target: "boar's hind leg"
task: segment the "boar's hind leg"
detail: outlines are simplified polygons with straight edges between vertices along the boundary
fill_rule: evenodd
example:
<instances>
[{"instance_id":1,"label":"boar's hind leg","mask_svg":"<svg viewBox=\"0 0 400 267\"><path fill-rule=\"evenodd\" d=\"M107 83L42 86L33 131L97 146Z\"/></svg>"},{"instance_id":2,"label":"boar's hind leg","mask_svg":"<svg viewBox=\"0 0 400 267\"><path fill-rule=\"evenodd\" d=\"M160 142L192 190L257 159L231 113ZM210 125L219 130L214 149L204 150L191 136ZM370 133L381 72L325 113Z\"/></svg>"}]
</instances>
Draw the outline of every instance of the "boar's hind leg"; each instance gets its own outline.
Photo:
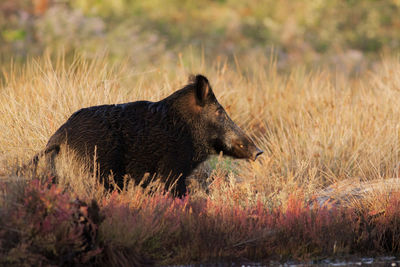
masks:
<instances>
[{"instance_id":1,"label":"boar's hind leg","mask_svg":"<svg viewBox=\"0 0 400 267\"><path fill-rule=\"evenodd\" d=\"M46 169L50 166L51 176L55 176L55 167L54 160L55 156L59 153L60 148L59 145L53 145L40 152L33 156L33 157L29 162L22 166L17 169L16 174L19 175L23 175L27 170L31 168L33 177L37 177L37 169L40 157L46 156L47 161L46 159L47 164ZM51 164L48 163L50 162Z\"/></svg>"},{"instance_id":2,"label":"boar's hind leg","mask_svg":"<svg viewBox=\"0 0 400 267\"><path fill-rule=\"evenodd\" d=\"M55 158L58 154L60 150L60 146L58 145L52 145L54 146L47 147L44 152L46 157L46 167L50 172L50 177L52 177L53 184L54 182L55 184L57 175L55 165Z\"/></svg>"}]
</instances>

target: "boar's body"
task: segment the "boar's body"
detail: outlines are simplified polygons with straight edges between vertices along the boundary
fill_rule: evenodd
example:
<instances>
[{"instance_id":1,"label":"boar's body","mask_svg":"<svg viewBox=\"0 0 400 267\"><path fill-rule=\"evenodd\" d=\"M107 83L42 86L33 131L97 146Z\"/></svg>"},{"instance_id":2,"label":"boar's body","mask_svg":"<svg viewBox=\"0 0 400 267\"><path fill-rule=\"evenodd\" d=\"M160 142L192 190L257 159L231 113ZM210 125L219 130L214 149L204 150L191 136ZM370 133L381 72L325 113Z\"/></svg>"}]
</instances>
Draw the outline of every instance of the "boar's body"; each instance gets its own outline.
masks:
<instances>
[{"instance_id":1,"label":"boar's body","mask_svg":"<svg viewBox=\"0 0 400 267\"><path fill-rule=\"evenodd\" d=\"M158 102L139 101L130 103L115 105L104 105L81 109L73 114L64 125L62 125L49 141L48 146L60 143L61 139L81 157L92 162L95 154L102 177L108 176L111 171L120 187L123 175L130 174L138 183L147 172L151 175L157 174L165 178L185 177L201 162L207 158L206 154L195 156L194 145L188 126L173 115L166 102Z\"/></svg>"},{"instance_id":2,"label":"boar's body","mask_svg":"<svg viewBox=\"0 0 400 267\"><path fill-rule=\"evenodd\" d=\"M56 132L50 139L44 151L50 155L50 163L54 171L54 156L58 153L60 144L65 143L90 165L95 156L100 169L101 176L107 186L107 177L112 173L118 185L123 187L123 176L128 173L138 184L147 172L151 177L156 174L162 177L168 186L176 182L175 193L180 196L186 193L185 179L197 165L207 159L209 155L218 153L222 150L225 154L238 158L255 158L262 153L244 133L241 129L232 122L216 99L207 80L204 76L198 75L192 83L159 102L140 101L122 104L96 106L82 109L74 113Z\"/></svg>"}]
</instances>

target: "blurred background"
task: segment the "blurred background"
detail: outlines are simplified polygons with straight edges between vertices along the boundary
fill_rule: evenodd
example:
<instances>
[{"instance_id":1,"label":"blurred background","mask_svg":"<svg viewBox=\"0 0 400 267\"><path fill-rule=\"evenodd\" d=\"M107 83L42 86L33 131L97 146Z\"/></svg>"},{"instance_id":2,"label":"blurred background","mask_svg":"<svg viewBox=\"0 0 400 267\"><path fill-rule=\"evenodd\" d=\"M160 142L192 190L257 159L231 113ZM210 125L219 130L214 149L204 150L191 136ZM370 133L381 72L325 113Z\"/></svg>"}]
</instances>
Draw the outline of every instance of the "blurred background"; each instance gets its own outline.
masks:
<instances>
[{"instance_id":1,"label":"blurred background","mask_svg":"<svg viewBox=\"0 0 400 267\"><path fill-rule=\"evenodd\" d=\"M123 0L0 0L0 62L24 61L30 56L38 56L47 50L54 52L61 51L68 56L78 52L90 57L105 52L111 61L127 60L135 67L156 65L163 61L177 61L182 54L200 58L211 59L218 57L233 62L239 58L243 66L247 62L259 61L274 56L279 70L284 71L300 64L307 67L329 66L352 75L373 67L382 55L399 51L400 44L400 0L366 0L362 1L350 0L252 0L248 1L234 0L206 0L200 1L178 0L149 0L143 1Z\"/></svg>"}]
</instances>

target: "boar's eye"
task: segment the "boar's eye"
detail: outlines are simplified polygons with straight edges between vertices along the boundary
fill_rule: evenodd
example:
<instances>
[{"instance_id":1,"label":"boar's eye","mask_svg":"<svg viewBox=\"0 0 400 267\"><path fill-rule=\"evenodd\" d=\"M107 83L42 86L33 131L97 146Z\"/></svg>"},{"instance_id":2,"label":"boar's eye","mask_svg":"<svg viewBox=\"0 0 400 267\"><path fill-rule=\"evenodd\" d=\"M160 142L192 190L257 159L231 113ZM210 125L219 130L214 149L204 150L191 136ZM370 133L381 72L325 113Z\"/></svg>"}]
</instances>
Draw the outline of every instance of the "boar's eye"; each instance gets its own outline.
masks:
<instances>
[{"instance_id":1,"label":"boar's eye","mask_svg":"<svg viewBox=\"0 0 400 267\"><path fill-rule=\"evenodd\" d=\"M244 145L243 144L239 144L240 149L241 148L244 148Z\"/></svg>"},{"instance_id":2,"label":"boar's eye","mask_svg":"<svg viewBox=\"0 0 400 267\"><path fill-rule=\"evenodd\" d=\"M217 109L216 114L219 118L220 117L224 116L224 112L223 109Z\"/></svg>"}]
</instances>

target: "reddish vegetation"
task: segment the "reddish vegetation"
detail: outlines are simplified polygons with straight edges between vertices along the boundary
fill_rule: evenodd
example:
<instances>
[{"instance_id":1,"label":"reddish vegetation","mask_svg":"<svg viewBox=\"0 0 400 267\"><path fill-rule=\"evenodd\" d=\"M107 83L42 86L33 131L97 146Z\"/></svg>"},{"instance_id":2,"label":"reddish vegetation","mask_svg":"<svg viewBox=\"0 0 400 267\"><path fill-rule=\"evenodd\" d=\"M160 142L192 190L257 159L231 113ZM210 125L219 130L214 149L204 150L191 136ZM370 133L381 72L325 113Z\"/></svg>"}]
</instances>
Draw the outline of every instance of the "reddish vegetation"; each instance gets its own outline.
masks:
<instances>
[{"instance_id":1,"label":"reddish vegetation","mask_svg":"<svg viewBox=\"0 0 400 267\"><path fill-rule=\"evenodd\" d=\"M2 193L0 216L0 263L5 264L15 264L21 266L47 264L65 264L89 262L92 258L103 251L95 242L97 238L97 225L100 221L95 203L88 207L85 203L73 199L68 193L64 193L60 187L46 183L42 183L38 180L34 180L15 191L15 185L1 183Z\"/></svg>"},{"instance_id":2,"label":"reddish vegetation","mask_svg":"<svg viewBox=\"0 0 400 267\"><path fill-rule=\"evenodd\" d=\"M226 204L206 198L194 198L189 195L182 199L173 198L169 194L155 193L149 196L138 190L135 196L115 193L105 197L98 203L94 201L88 205L65 192L58 186L34 180L26 184L1 184L2 192L0 226L0 259L1 264L34 265L52 264L123 265L162 264L234 260L244 260L263 261L271 259L304 259L322 256L344 255L365 253L382 254L396 254L400 252L400 193L392 194L383 212L350 208L312 208L297 196L292 195L286 205L278 208L269 208L259 200L253 205Z\"/></svg>"}]
</instances>

